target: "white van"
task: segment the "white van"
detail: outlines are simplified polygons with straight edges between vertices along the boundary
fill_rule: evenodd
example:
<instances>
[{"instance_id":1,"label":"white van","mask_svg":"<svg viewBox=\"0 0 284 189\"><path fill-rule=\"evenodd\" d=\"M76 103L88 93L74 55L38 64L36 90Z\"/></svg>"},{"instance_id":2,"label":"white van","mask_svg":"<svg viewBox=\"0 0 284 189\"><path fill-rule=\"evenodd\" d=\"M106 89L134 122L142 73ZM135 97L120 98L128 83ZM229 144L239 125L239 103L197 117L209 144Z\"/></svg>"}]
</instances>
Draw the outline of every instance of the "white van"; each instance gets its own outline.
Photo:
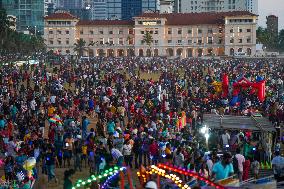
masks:
<instances>
[{"instance_id":1,"label":"white van","mask_svg":"<svg viewBox=\"0 0 284 189\"><path fill-rule=\"evenodd\" d=\"M246 57L247 56L246 52L236 52L235 54L234 52L234 57Z\"/></svg>"}]
</instances>

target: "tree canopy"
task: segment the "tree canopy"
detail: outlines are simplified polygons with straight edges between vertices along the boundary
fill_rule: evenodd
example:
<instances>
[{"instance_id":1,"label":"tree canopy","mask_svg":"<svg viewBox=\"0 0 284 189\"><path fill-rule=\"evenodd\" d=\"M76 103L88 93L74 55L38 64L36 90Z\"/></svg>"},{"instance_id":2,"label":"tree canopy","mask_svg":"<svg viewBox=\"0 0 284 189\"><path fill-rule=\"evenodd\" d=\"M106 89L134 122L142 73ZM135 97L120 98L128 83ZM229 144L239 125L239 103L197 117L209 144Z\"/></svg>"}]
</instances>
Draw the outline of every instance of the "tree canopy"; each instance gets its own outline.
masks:
<instances>
[{"instance_id":1,"label":"tree canopy","mask_svg":"<svg viewBox=\"0 0 284 189\"><path fill-rule=\"evenodd\" d=\"M75 53L76 51L79 57L83 56L83 52L86 51L87 51L86 42L85 40L84 42L84 40L80 38L81 39L78 39L76 43L73 45L75 45L74 49Z\"/></svg>"},{"instance_id":2,"label":"tree canopy","mask_svg":"<svg viewBox=\"0 0 284 189\"><path fill-rule=\"evenodd\" d=\"M150 47L153 42L153 38L150 32L149 31L145 31L147 32L143 35L143 40L142 38L143 43L145 43Z\"/></svg>"},{"instance_id":3,"label":"tree canopy","mask_svg":"<svg viewBox=\"0 0 284 189\"><path fill-rule=\"evenodd\" d=\"M10 28L10 27L14 25L8 20L6 12L4 9L0 9L0 54L4 55L7 54L16 54L27 55L31 55L37 52L44 51L46 46L45 46L43 38L39 36L33 35L29 35L25 34L15 31Z\"/></svg>"},{"instance_id":4,"label":"tree canopy","mask_svg":"<svg viewBox=\"0 0 284 189\"><path fill-rule=\"evenodd\" d=\"M259 27L256 32L257 39L257 43L261 43L268 49L266 50L270 50L284 52L284 30L281 30L278 35L279 36L274 36L268 32L269 31L265 28Z\"/></svg>"}]
</instances>

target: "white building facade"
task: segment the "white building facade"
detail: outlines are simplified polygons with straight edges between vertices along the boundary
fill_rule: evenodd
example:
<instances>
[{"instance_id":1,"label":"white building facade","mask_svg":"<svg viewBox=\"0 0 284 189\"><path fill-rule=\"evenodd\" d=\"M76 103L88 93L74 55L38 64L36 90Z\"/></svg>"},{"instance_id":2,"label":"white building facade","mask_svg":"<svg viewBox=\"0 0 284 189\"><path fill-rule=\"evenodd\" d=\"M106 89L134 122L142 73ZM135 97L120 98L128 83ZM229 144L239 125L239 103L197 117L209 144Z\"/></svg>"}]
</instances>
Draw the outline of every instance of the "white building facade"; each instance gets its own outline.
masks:
<instances>
[{"instance_id":1,"label":"white building facade","mask_svg":"<svg viewBox=\"0 0 284 189\"><path fill-rule=\"evenodd\" d=\"M159 12L162 13L173 13L174 11L174 1L172 0L161 0L159 6Z\"/></svg>"},{"instance_id":2,"label":"white building facade","mask_svg":"<svg viewBox=\"0 0 284 189\"><path fill-rule=\"evenodd\" d=\"M235 52L245 52L249 56L255 56L257 16L248 12L224 12L222 13L190 13L184 14L178 13L169 14L145 13L137 17L133 17L134 21L110 20L98 20L88 21L80 20L67 13L63 14L56 14L45 17L44 39L49 50L57 51L62 54L77 54L73 50L74 44L80 38L86 41L86 48L88 49L85 53L86 56L163 56L175 57L178 56L183 58L190 57L215 56L233 56ZM143 42L143 38L148 31L153 39L150 46Z\"/></svg>"},{"instance_id":3,"label":"white building facade","mask_svg":"<svg viewBox=\"0 0 284 189\"><path fill-rule=\"evenodd\" d=\"M258 0L175 0L175 12L180 13L190 13L211 12L220 12L239 11L248 11L254 14L258 14Z\"/></svg>"}]
</instances>

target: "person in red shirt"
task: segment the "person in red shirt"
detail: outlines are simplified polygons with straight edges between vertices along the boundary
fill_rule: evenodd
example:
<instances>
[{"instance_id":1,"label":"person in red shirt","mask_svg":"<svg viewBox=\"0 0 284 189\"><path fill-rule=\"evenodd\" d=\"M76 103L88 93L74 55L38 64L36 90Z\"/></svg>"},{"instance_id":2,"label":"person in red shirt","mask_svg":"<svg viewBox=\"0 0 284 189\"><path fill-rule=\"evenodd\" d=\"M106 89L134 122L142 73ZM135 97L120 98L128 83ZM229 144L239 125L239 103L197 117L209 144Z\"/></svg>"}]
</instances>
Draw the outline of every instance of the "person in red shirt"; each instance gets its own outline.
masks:
<instances>
[{"instance_id":1,"label":"person in red shirt","mask_svg":"<svg viewBox=\"0 0 284 189\"><path fill-rule=\"evenodd\" d=\"M152 140L152 141L149 147L150 158L152 159L152 164L157 164L157 163L159 159L159 149L158 145L155 140Z\"/></svg>"},{"instance_id":2,"label":"person in red shirt","mask_svg":"<svg viewBox=\"0 0 284 189\"><path fill-rule=\"evenodd\" d=\"M243 165L243 175L242 180L245 181L249 179L249 174L251 165L250 167L250 161L246 156L245 160L246 159Z\"/></svg>"},{"instance_id":3,"label":"person in red shirt","mask_svg":"<svg viewBox=\"0 0 284 189\"><path fill-rule=\"evenodd\" d=\"M8 133L8 137L9 137L13 136L14 128L12 121L13 120L9 120L8 123L7 127Z\"/></svg>"}]
</instances>

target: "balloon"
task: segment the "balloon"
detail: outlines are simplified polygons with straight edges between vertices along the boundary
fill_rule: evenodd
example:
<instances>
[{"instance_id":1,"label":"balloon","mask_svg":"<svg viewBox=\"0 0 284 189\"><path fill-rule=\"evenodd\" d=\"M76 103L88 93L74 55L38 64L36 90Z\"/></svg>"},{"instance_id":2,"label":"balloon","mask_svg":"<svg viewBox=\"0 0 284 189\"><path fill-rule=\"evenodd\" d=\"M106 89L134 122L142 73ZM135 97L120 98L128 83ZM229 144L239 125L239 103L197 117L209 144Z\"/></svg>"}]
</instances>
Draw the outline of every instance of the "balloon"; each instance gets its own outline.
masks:
<instances>
[{"instance_id":1,"label":"balloon","mask_svg":"<svg viewBox=\"0 0 284 189\"><path fill-rule=\"evenodd\" d=\"M248 87L252 87L252 91L251 89L250 94L252 94L257 91L258 94L257 95L260 102L263 102L265 99L265 94L266 96L265 89L265 82L266 82L263 77L259 76L258 75L257 80L259 82L251 82L245 78L244 77L238 80L234 83L233 84L233 96L237 96L240 91L240 86L243 89L247 89Z\"/></svg>"},{"instance_id":2,"label":"balloon","mask_svg":"<svg viewBox=\"0 0 284 189\"><path fill-rule=\"evenodd\" d=\"M265 100L265 80L264 80L259 83L258 94L259 101L262 102Z\"/></svg>"},{"instance_id":3,"label":"balloon","mask_svg":"<svg viewBox=\"0 0 284 189\"><path fill-rule=\"evenodd\" d=\"M214 89L216 92L217 93L221 93L222 91L222 82L220 82L214 81L212 84L214 88Z\"/></svg>"},{"instance_id":4,"label":"balloon","mask_svg":"<svg viewBox=\"0 0 284 189\"><path fill-rule=\"evenodd\" d=\"M222 96L225 97L229 96L228 95L229 89L229 79L227 74L223 74L222 81L222 88L223 92Z\"/></svg>"},{"instance_id":5,"label":"balloon","mask_svg":"<svg viewBox=\"0 0 284 189\"><path fill-rule=\"evenodd\" d=\"M231 101L230 104L232 106L236 105L236 104L239 100L238 96L234 96Z\"/></svg>"},{"instance_id":6,"label":"balloon","mask_svg":"<svg viewBox=\"0 0 284 189\"><path fill-rule=\"evenodd\" d=\"M26 169L28 171L30 171L35 167L36 163L36 159L33 157L28 158L26 161L25 161L23 166L25 170Z\"/></svg>"},{"instance_id":7,"label":"balloon","mask_svg":"<svg viewBox=\"0 0 284 189\"><path fill-rule=\"evenodd\" d=\"M261 76L257 76L256 79L257 82L263 81L265 79Z\"/></svg>"}]
</instances>

